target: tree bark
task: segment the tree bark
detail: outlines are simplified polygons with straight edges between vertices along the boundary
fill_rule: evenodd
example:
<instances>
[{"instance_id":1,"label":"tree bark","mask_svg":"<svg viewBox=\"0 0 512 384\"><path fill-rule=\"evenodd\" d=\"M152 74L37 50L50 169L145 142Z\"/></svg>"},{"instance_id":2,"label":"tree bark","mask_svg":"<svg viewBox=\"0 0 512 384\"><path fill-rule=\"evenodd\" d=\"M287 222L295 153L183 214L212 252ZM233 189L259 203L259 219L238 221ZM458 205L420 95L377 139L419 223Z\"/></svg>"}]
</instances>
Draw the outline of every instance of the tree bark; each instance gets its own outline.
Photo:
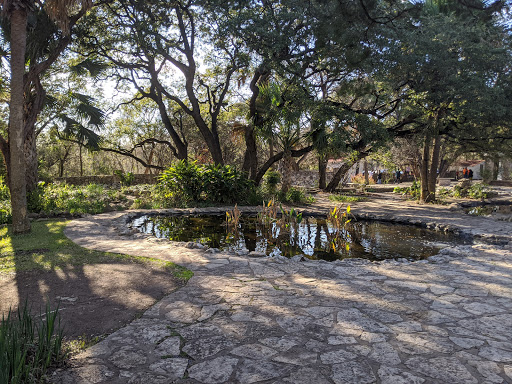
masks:
<instances>
[{"instance_id":1,"label":"tree bark","mask_svg":"<svg viewBox=\"0 0 512 384\"><path fill-rule=\"evenodd\" d=\"M327 192L333 193L336 189L338 185L341 180L347 173L354 164L355 163L364 158L369 154L366 151L358 153L355 159L349 160L342 165L335 174L325 189L326 193Z\"/></svg>"},{"instance_id":2,"label":"tree bark","mask_svg":"<svg viewBox=\"0 0 512 384\"><path fill-rule=\"evenodd\" d=\"M25 133L24 147L26 167L26 190L28 194L36 189L39 180L38 175L38 159L36 141L36 133L34 128Z\"/></svg>"},{"instance_id":3,"label":"tree bark","mask_svg":"<svg viewBox=\"0 0 512 384\"><path fill-rule=\"evenodd\" d=\"M328 162L324 155L318 154L318 161L319 175L319 179L318 188L324 190L326 187L326 176L327 164Z\"/></svg>"},{"instance_id":4,"label":"tree bark","mask_svg":"<svg viewBox=\"0 0 512 384\"><path fill-rule=\"evenodd\" d=\"M436 134L435 139L434 137L434 142L431 161L430 167L430 171L428 177L428 191L432 202L436 197L437 168L438 170L440 156L441 138L439 134Z\"/></svg>"},{"instance_id":5,"label":"tree bark","mask_svg":"<svg viewBox=\"0 0 512 384\"><path fill-rule=\"evenodd\" d=\"M11 15L11 91L9 125L10 169L9 176L9 183L11 198L13 233L17 234L29 232L31 228L30 222L28 218L26 192L26 167L24 149L24 84L25 62L27 12L22 9L13 9Z\"/></svg>"},{"instance_id":6,"label":"tree bark","mask_svg":"<svg viewBox=\"0 0 512 384\"><path fill-rule=\"evenodd\" d=\"M492 175L492 180L497 180L499 175L499 171L500 159L498 156L494 156L492 160L493 164Z\"/></svg>"},{"instance_id":7,"label":"tree bark","mask_svg":"<svg viewBox=\"0 0 512 384\"><path fill-rule=\"evenodd\" d=\"M284 150L283 159L282 183L282 187L281 190L283 194L287 193L291 186L291 178L293 166L292 163L293 162L290 149Z\"/></svg>"},{"instance_id":8,"label":"tree bark","mask_svg":"<svg viewBox=\"0 0 512 384\"><path fill-rule=\"evenodd\" d=\"M422 159L420 172L421 186L421 193L420 198L421 202L426 203L432 201L429 195L428 185L429 163L430 152L431 142L431 138L430 133L427 133L424 142Z\"/></svg>"},{"instance_id":9,"label":"tree bark","mask_svg":"<svg viewBox=\"0 0 512 384\"><path fill-rule=\"evenodd\" d=\"M366 159L364 159L363 166L365 177L365 184L368 185L369 185L369 180L368 167L368 163Z\"/></svg>"},{"instance_id":10,"label":"tree bark","mask_svg":"<svg viewBox=\"0 0 512 384\"><path fill-rule=\"evenodd\" d=\"M244 126L244 130L246 149L244 156L244 160L242 169L248 174L250 179L253 180L255 179L257 172L258 161L257 154L257 145L254 128L251 124L247 124L249 125Z\"/></svg>"},{"instance_id":11,"label":"tree bark","mask_svg":"<svg viewBox=\"0 0 512 384\"><path fill-rule=\"evenodd\" d=\"M259 185L264 175L269 168L275 163L283 158L285 152L279 152L272 157L267 160L260 168L254 180L255 184ZM312 145L303 148L299 150L291 150L291 157L298 157L302 156L307 153L312 151L314 149Z\"/></svg>"}]
</instances>

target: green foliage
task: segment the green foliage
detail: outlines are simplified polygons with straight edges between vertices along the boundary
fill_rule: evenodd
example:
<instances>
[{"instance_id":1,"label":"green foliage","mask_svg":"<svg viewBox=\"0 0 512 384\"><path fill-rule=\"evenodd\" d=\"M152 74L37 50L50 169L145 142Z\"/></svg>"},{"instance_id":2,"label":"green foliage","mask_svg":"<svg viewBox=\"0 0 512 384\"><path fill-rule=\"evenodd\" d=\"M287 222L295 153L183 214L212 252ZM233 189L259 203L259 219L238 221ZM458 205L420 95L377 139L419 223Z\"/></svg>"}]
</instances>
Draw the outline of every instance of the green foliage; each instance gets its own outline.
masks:
<instances>
[{"instance_id":1,"label":"green foliage","mask_svg":"<svg viewBox=\"0 0 512 384\"><path fill-rule=\"evenodd\" d=\"M43 379L49 367L60 361L63 356L61 350L63 336L58 317L58 308L52 312L48 303L46 309L45 316L34 316L30 314L30 310L25 302L24 307L16 312L9 311L7 318L3 317L0 326L0 382L12 384L38 382Z\"/></svg>"},{"instance_id":2,"label":"green foliage","mask_svg":"<svg viewBox=\"0 0 512 384\"><path fill-rule=\"evenodd\" d=\"M281 180L281 176L279 172L271 170L267 171L264 177L265 184L267 191L271 194L275 194L277 190L277 186L280 182Z\"/></svg>"},{"instance_id":3,"label":"green foliage","mask_svg":"<svg viewBox=\"0 0 512 384\"><path fill-rule=\"evenodd\" d=\"M255 190L253 182L247 179L245 175L229 165L222 166L218 165L198 165L194 162L180 161L173 166L167 169L160 175L157 189L164 206L187 206L191 204L204 203L244 203L249 201L251 196L255 195Z\"/></svg>"},{"instance_id":4,"label":"green foliage","mask_svg":"<svg viewBox=\"0 0 512 384\"><path fill-rule=\"evenodd\" d=\"M4 179L4 177L0 176L0 201L3 200L8 200L10 199L10 195L9 188L6 183Z\"/></svg>"},{"instance_id":5,"label":"green foliage","mask_svg":"<svg viewBox=\"0 0 512 384\"><path fill-rule=\"evenodd\" d=\"M331 194L333 195L329 195L329 200L333 201L334 202L359 202L367 200L365 197L351 196L340 194Z\"/></svg>"},{"instance_id":6,"label":"green foliage","mask_svg":"<svg viewBox=\"0 0 512 384\"><path fill-rule=\"evenodd\" d=\"M483 183L474 183L469 186L465 187L462 183L455 186L453 190L453 196L457 198L487 199L491 194L491 188L487 185Z\"/></svg>"},{"instance_id":7,"label":"green foliage","mask_svg":"<svg viewBox=\"0 0 512 384\"><path fill-rule=\"evenodd\" d=\"M407 195L414 199L419 199L421 194L421 185L418 181L413 181L412 185L409 187L395 187L393 191L393 193L399 193L397 194Z\"/></svg>"},{"instance_id":8,"label":"green foliage","mask_svg":"<svg viewBox=\"0 0 512 384\"><path fill-rule=\"evenodd\" d=\"M133 184L135 177L133 173L131 172L124 173L122 170L116 170L115 169L114 174L118 176L120 180L122 186L129 186Z\"/></svg>"},{"instance_id":9,"label":"green foliage","mask_svg":"<svg viewBox=\"0 0 512 384\"><path fill-rule=\"evenodd\" d=\"M61 213L80 214L88 213L95 214L104 212L108 205L108 196L104 192L104 187L95 184L91 184L85 187L72 186L65 184L51 184L39 183L38 188L31 193L28 197L28 207L31 212L43 212L49 214Z\"/></svg>"},{"instance_id":10,"label":"green foliage","mask_svg":"<svg viewBox=\"0 0 512 384\"><path fill-rule=\"evenodd\" d=\"M305 190L301 188L290 187L286 193L278 192L278 198L281 202L288 203L300 204L309 203L314 203L315 199L310 195L306 194Z\"/></svg>"},{"instance_id":11,"label":"green foliage","mask_svg":"<svg viewBox=\"0 0 512 384\"><path fill-rule=\"evenodd\" d=\"M0 175L0 225L8 223L11 223L12 216L11 212L10 197L9 189L5 182L3 177Z\"/></svg>"},{"instance_id":12,"label":"green foliage","mask_svg":"<svg viewBox=\"0 0 512 384\"><path fill-rule=\"evenodd\" d=\"M329 222L332 228L332 232L327 232L328 242L329 240L330 248L335 252L342 249L349 251L350 247L349 245L350 235L348 235L348 229L352 219L350 216L351 208L349 204L345 210L343 210L341 205L337 206L330 210L327 216L327 222Z\"/></svg>"}]
</instances>

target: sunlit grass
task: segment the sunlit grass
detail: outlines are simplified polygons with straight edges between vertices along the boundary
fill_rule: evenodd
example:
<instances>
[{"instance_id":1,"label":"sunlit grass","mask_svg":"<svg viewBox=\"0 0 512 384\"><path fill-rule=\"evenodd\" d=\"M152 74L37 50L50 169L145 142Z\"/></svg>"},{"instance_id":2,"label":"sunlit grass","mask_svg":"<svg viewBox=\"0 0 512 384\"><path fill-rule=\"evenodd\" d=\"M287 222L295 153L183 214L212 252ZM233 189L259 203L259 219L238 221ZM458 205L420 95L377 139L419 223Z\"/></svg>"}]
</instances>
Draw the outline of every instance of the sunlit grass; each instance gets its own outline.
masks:
<instances>
[{"instance_id":1,"label":"sunlit grass","mask_svg":"<svg viewBox=\"0 0 512 384\"><path fill-rule=\"evenodd\" d=\"M367 198L363 197L353 196L338 194L331 194L333 195L329 195L329 200L330 200L334 202L348 202L346 203L361 202L367 200Z\"/></svg>"},{"instance_id":2,"label":"sunlit grass","mask_svg":"<svg viewBox=\"0 0 512 384\"><path fill-rule=\"evenodd\" d=\"M75 244L64 236L63 231L69 221L63 220L49 220L32 223L32 231L28 234L13 236L9 227L0 227L0 274L7 274L15 272L38 270L48 270L59 269L65 266L74 265L96 264L117 262L122 263L131 263L146 264L150 267L162 268L172 273L175 277L186 280L192 276L192 272L173 263L156 259L103 252L85 249Z\"/></svg>"}]
</instances>

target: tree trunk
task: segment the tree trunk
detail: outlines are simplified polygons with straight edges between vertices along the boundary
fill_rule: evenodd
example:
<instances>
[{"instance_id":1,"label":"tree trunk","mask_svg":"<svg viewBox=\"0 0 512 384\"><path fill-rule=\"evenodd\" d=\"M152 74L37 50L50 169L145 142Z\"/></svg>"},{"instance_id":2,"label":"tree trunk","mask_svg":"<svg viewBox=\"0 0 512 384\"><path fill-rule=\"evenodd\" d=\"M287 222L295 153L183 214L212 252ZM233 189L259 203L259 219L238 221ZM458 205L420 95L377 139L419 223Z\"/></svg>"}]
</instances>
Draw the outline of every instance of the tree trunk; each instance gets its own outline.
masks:
<instances>
[{"instance_id":1,"label":"tree trunk","mask_svg":"<svg viewBox=\"0 0 512 384\"><path fill-rule=\"evenodd\" d=\"M283 194L287 193L291 186L291 181L293 166L292 162L293 162L290 149L288 149L284 151L283 160L282 183L282 188L281 190Z\"/></svg>"},{"instance_id":2,"label":"tree trunk","mask_svg":"<svg viewBox=\"0 0 512 384\"><path fill-rule=\"evenodd\" d=\"M434 143L430 167L430 171L428 177L428 190L431 201L434 201L436 197L437 170L439 165L440 153L441 142L441 138L439 134L437 134L434 139Z\"/></svg>"},{"instance_id":3,"label":"tree trunk","mask_svg":"<svg viewBox=\"0 0 512 384\"><path fill-rule=\"evenodd\" d=\"M318 188L324 190L326 187L326 178L327 164L328 162L325 156L319 154L318 157L319 178Z\"/></svg>"},{"instance_id":4,"label":"tree trunk","mask_svg":"<svg viewBox=\"0 0 512 384\"><path fill-rule=\"evenodd\" d=\"M274 155L275 151L274 146L274 142L272 136L269 140L269 158L272 158ZM272 169L274 168L272 165Z\"/></svg>"},{"instance_id":5,"label":"tree trunk","mask_svg":"<svg viewBox=\"0 0 512 384\"><path fill-rule=\"evenodd\" d=\"M36 141L36 134L35 129L31 129L25 137L24 148L25 153L26 169L26 188L27 194L33 191L37 188L38 180L38 161Z\"/></svg>"},{"instance_id":6,"label":"tree trunk","mask_svg":"<svg viewBox=\"0 0 512 384\"><path fill-rule=\"evenodd\" d=\"M269 168L276 162L280 160L284 157L284 152L280 152L275 155L269 159L262 165L258 171L254 179L255 185L259 185L264 175ZM299 157L313 150L313 145L308 146L303 148L299 150L291 150L291 157Z\"/></svg>"},{"instance_id":7,"label":"tree trunk","mask_svg":"<svg viewBox=\"0 0 512 384\"><path fill-rule=\"evenodd\" d=\"M79 158L80 172L80 176L83 176L83 160L82 149L82 145L80 142L79 147Z\"/></svg>"},{"instance_id":8,"label":"tree trunk","mask_svg":"<svg viewBox=\"0 0 512 384\"><path fill-rule=\"evenodd\" d=\"M257 144L253 125L245 125L244 130L246 149L244 156L244 160L242 169L248 174L250 179L253 180L256 178L258 162L257 157Z\"/></svg>"},{"instance_id":9,"label":"tree trunk","mask_svg":"<svg viewBox=\"0 0 512 384\"><path fill-rule=\"evenodd\" d=\"M327 192L333 193L337 188L339 183L342 179L347 173L354 164L363 158L364 158L369 154L366 152L359 152L354 160L349 160L342 165L335 174L325 189L326 193Z\"/></svg>"},{"instance_id":10,"label":"tree trunk","mask_svg":"<svg viewBox=\"0 0 512 384\"><path fill-rule=\"evenodd\" d=\"M366 159L365 159L363 163L365 178L365 184L368 185L369 185L369 180L368 167L368 163Z\"/></svg>"},{"instance_id":11,"label":"tree trunk","mask_svg":"<svg viewBox=\"0 0 512 384\"><path fill-rule=\"evenodd\" d=\"M28 218L26 192L26 167L24 149L24 121L23 117L24 97L24 83L27 13L22 9L13 9L11 16L11 91L9 125L10 168L9 177L9 185L11 194L11 198L13 233L17 234L29 232L31 228L30 222Z\"/></svg>"},{"instance_id":12,"label":"tree trunk","mask_svg":"<svg viewBox=\"0 0 512 384\"><path fill-rule=\"evenodd\" d=\"M421 186L421 193L420 198L421 202L426 203L431 201L429 194L428 185L429 164L430 150L431 142L431 138L429 133L427 133L424 142L422 159L420 172Z\"/></svg>"},{"instance_id":13,"label":"tree trunk","mask_svg":"<svg viewBox=\"0 0 512 384\"><path fill-rule=\"evenodd\" d=\"M499 172L500 159L498 156L494 156L492 160L493 164L492 175L492 180L498 180Z\"/></svg>"}]
</instances>

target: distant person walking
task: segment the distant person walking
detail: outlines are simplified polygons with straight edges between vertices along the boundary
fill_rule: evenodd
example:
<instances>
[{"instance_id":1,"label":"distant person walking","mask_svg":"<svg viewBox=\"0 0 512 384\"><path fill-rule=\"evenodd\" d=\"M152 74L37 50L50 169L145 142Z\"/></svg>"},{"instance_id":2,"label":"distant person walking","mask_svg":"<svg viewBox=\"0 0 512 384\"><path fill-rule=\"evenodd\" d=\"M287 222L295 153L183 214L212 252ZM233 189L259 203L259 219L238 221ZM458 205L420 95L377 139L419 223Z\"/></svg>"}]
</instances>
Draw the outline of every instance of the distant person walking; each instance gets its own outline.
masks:
<instances>
[{"instance_id":1,"label":"distant person walking","mask_svg":"<svg viewBox=\"0 0 512 384\"><path fill-rule=\"evenodd\" d=\"M379 171L377 178L377 184L382 184L382 172Z\"/></svg>"},{"instance_id":2,"label":"distant person walking","mask_svg":"<svg viewBox=\"0 0 512 384\"><path fill-rule=\"evenodd\" d=\"M474 170L470 169L468 171L468 176L469 180L473 180L473 171Z\"/></svg>"},{"instance_id":3,"label":"distant person walking","mask_svg":"<svg viewBox=\"0 0 512 384\"><path fill-rule=\"evenodd\" d=\"M399 170L397 170L395 176L396 174L395 179L395 180L398 185L401 181L400 182L401 175L401 171Z\"/></svg>"},{"instance_id":4,"label":"distant person walking","mask_svg":"<svg viewBox=\"0 0 512 384\"><path fill-rule=\"evenodd\" d=\"M463 177L464 179L468 179L469 177L469 172L467 167L464 167L463 170Z\"/></svg>"}]
</instances>

